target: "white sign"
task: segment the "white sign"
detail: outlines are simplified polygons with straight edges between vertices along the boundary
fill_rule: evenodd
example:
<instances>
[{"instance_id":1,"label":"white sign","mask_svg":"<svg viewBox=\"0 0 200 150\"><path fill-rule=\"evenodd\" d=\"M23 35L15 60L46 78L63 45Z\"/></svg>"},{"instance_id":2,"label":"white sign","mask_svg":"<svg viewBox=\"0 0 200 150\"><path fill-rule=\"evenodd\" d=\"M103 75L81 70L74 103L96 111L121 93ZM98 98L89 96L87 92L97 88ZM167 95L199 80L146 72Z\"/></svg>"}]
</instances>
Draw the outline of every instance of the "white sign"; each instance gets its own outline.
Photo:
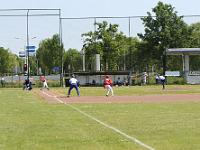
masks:
<instances>
[{"instance_id":1,"label":"white sign","mask_svg":"<svg viewBox=\"0 0 200 150\"><path fill-rule=\"evenodd\" d=\"M19 53L19 57L25 57L26 56L25 51L20 51Z\"/></svg>"},{"instance_id":2,"label":"white sign","mask_svg":"<svg viewBox=\"0 0 200 150\"><path fill-rule=\"evenodd\" d=\"M180 76L180 71L165 71L165 76Z\"/></svg>"},{"instance_id":3,"label":"white sign","mask_svg":"<svg viewBox=\"0 0 200 150\"><path fill-rule=\"evenodd\" d=\"M189 74L191 76L200 76L200 71L190 71Z\"/></svg>"}]
</instances>

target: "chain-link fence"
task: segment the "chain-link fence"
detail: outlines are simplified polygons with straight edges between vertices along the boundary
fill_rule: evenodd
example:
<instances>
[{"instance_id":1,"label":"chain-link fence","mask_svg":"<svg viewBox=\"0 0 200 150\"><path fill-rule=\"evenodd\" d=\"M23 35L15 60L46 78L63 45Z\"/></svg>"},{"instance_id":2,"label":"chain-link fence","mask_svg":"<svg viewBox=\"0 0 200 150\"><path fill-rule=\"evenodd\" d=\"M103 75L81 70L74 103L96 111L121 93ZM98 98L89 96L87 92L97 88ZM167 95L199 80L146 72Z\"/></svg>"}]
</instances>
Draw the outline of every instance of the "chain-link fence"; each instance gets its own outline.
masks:
<instances>
[{"instance_id":1,"label":"chain-link fence","mask_svg":"<svg viewBox=\"0 0 200 150\"><path fill-rule=\"evenodd\" d=\"M31 10L25 9L14 9L12 10L0 10L1 25L0 32L1 32L0 37L0 47L8 48L13 52L17 54L21 51L25 50L25 46L27 45L27 15L29 18L28 23L29 27L28 29L29 45L35 45L38 49L40 41L44 40L44 39L48 38L57 33L62 35L62 41L64 45L65 50L68 50L70 48L76 49L80 52L82 50L84 43L83 44L84 39L81 35L88 32L97 30L95 23L101 23L104 21L108 22L108 24L115 24L119 25L119 32L123 32L127 37L137 37L137 33L144 33L144 26L141 19L145 16L124 16L120 17L120 16L115 17L109 16L95 17L73 18L69 18L61 17L61 9L48 9L44 10L40 9ZM196 23L200 21L200 15L184 15L183 20L189 25ZM21 69L17 66L13 69L17 72ZM153 66L149 66L149 70L153 71ZM125 54L123 59L126 60L126 56Z\"/></svg>"}]
</instances>

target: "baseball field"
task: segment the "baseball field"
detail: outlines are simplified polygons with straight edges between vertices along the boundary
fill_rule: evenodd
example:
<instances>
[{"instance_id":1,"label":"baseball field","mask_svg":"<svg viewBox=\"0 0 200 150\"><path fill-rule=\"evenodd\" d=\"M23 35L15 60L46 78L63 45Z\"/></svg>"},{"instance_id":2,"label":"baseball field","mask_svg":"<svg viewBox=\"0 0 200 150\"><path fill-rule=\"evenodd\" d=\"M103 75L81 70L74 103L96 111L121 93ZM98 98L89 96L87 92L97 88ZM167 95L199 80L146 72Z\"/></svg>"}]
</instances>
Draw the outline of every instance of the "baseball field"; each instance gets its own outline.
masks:
<instances>
[{"instance_id":1,"label":"baseball field","mask_svg":"<svg viewBox=\"0 0 200 150\"><path fill-rule=\"evenodd\" d=\"M164 91L161 86L142 86L120 87L114 87L114 97L105 97L106 90L101 87L80 87L81 97L76 96L76 92L74 90L71 97L67 99L67 92L68 88L52 88L48 91L35 88L31 91L24 91L18 88L0 88L0 149L5 150L71 150L200 150L200 85L168 85Z\"/></svg>"}]
</instances>

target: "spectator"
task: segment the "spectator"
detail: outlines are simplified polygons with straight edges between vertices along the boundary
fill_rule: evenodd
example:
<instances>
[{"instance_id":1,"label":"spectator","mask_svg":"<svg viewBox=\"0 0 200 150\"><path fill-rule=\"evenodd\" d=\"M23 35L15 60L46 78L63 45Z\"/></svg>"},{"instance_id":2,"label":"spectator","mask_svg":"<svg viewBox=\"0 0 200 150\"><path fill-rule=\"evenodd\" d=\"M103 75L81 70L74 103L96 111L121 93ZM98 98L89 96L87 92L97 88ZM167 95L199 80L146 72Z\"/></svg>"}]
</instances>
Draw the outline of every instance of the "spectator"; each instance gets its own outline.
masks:
<instances>
[{"instance_id":1,"label":"spectator","mask_svg":"<svg viewBox=\"0 0 200 150\"><path fill-rule=\"evenodd\" d=\"M144 72L142 76L142 80L144 85L148 84L147 83L147 78L148 76L146 72Z\"/></svg>"},{"instance_id":2,"label":"spectator","mask_svg":"<svg viewBox=\"0 0 200 150\"><path fill-rule=\"evenodd\" d=\"M96 82L93 78L92 82L92 86L93 84L95 87L96 83Z\"/></svg>"},{"instance_id":3,"label":"spectator","mask_svg":"<svg viewBox=\"0 0 200 150\"><path fill-rule=\"evenodd\" d=\"M5 87L5 80L3 76L1 78L1 83L2 87Z\"/></svg>"},{"instance_id":4,"label":"spectator","mask_svg":"<svg viewBox=\"0 0 200 150\"><path fill-rule=\"evenodd\" d=\"M127 79L125 79L124 82L124 86L129 86L129 83Z\"/></svg>"},{"instance_id":5,"label":"spectator","mask_svg":"<svg viewBox=\"0 0 200 150\"><path fill-rule=\"evenodd\" d=\"M121 82L120 77L118 77L118 79L116 83L117 86L122 86L122 80Z\"/></svg>"}]
</instances>

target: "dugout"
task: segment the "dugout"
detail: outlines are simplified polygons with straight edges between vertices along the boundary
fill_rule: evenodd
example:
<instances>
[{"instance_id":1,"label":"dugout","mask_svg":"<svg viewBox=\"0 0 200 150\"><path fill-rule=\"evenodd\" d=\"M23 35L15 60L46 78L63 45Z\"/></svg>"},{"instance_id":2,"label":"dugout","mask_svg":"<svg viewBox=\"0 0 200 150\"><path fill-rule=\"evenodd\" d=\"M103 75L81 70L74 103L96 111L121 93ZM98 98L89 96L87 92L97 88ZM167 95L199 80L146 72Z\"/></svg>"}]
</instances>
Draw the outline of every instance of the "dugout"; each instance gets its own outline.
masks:
<instances>
[{"instance_id":1,"label":"dugout","mask_svg":"<svg viewBox=\"0 0 200 150\"><path fill-rule=\"evenodd\" d=\"M194 71L190 70L190 56L200 56L200 48L169 48L171 49L166 49L166 55L177 55L182 56L183 69L182 72L183 70L183 75L187 83L192 84L200 84L200 70L198 70Z\"/></svg>"},{"instance_id":2,"label":"dugout","mask_svg":"<svg viewBox=\"0 0 200 150\"><path fill-rule=\"evenodd\" d=\"M114 84L116 84L119 78L120 78L123 83L126 82L128 82L131 86L132 82L130 79L131 73L130 71L97 71L93 72L80 72L66 73L65 76L65 82L66 86L68 86L67 82L73 73L80 82L80 85L87 86L101 86L103 85L103 81L105 77L105 75L109 75L113 81Z\"/></svg>"}]
</instances>

